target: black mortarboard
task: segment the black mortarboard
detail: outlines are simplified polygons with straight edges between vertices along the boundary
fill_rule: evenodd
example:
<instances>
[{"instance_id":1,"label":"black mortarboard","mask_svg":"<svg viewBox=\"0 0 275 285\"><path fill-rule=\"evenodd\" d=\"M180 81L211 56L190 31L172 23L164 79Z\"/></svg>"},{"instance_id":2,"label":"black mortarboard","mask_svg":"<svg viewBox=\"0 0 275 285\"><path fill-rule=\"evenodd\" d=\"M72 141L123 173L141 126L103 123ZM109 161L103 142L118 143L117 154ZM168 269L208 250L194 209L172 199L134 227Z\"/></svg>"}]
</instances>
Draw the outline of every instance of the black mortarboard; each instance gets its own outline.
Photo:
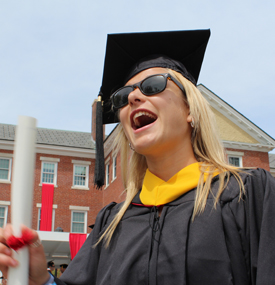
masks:
<instances>
[{"instance_id":1,"label":"black mortarboard","mask_svg":"<svg viewBox=\"0 0 275 285\"><path fill-rule=\"evenodd\" d=\"M152 32L142 33L108 34L102 84L99 95L99 101L103 101L97 103L96 142L97 154L95 172L95 182L99 188L104 184L104 161L102 124L114 123L118 121L116 114L112 109L110 97L113 92L124 85L131 77L145 69L153 67L163 67L172 69L179 72L194 84L196 85L200 71L205 51L210 35L210 30L193 30L189 31Z\"/></svg>"}]
</instances>

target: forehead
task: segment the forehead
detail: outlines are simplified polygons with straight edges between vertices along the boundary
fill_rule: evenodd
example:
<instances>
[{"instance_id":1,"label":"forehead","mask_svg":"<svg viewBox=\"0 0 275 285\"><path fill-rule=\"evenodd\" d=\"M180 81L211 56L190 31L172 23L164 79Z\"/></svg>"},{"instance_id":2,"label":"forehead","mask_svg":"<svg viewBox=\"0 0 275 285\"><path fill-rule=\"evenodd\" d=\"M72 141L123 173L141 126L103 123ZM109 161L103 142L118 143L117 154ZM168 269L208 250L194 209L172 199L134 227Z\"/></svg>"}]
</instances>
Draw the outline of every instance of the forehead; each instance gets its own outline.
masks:
<instances>
[{"instance_id":1,"label":"forehead","mask_svg":"<svg viewBox=\"0 0 275 285\"><path fill-rule=\"evenodd\" d=\"M125 85L131 85L141 81L147 77L155 74L166 73L169 71L165 68L157 67L153 67L155 68L150 68L142 71L137 74L130 79Z\"/></svg>"}]
</instances>

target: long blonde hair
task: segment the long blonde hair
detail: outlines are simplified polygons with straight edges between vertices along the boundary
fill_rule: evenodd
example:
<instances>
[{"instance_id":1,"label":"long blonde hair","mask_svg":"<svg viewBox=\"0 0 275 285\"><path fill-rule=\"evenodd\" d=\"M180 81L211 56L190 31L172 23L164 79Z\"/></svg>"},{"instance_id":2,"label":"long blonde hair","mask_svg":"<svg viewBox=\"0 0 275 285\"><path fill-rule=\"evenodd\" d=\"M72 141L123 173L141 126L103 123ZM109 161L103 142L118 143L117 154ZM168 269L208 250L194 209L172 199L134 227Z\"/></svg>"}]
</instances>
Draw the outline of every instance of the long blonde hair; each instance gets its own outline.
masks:
<instances>
[{"instance_id":1,"label":"long blonde hair","mask_svg":"<svg viewBox=\"0 0 275 285\"><path fill-rule=\"evenodd\" d=\"M181 82L184 87L186 95L185 101L189 107L190 114L194 119L194 126L191 139L194 153L196 158L200 163L201 174L197 188L195 200L194 204L193 219L204 211L207 202L207 198L211 191L211 182L214 172L219 171L219 188L215 198L214 206L216 206L223 191L227 185L230 173L235 176L239 184L240 190L240 199L244 191L244 186L239 174L241 170L228 164L226 158L224 149L222 145L218 134L214 115L207 101L193 84L179 73L169 69L167 71ZM107 247L116 228L130 204L132 200L141 188L147 166L146 160L144 156L130 150L128 141L121 125L118 125L118 134L114 142L116 151L120 151L121 157L121 163L122 177L126 193L126 198L119 211L108 227L98 240L97 245L103 238L105 241L105 246ZM204 184L203 176L207 172L208 176Z\"/></svg>"}]
</instances>

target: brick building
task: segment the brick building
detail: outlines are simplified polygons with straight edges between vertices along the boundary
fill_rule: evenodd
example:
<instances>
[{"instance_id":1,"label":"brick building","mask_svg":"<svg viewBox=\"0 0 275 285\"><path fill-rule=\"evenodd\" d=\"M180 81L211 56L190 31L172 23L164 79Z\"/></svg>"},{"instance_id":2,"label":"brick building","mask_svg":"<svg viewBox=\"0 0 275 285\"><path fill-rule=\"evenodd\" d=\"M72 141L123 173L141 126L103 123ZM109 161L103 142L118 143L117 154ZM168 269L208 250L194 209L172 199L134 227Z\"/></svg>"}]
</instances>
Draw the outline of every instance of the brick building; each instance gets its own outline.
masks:
<instances>
[{"instance_id":1,"label":"brick building","mask_svg":"<svg viewBox=\"0 0 275 285\"><path fill-rule=\"evenodd\" d=\"M95 144L90 133L76 132L37 128L36 155L34 181L33 212L32 227L34 229L39 230L40 226L42 183L53 184L54 190L52 220L52 227L51 232L40 231L40 235L48 260L55 260L56 265L70 262L69 233L88 233L92 230L88 227L95 222L96 215L105 204L112 200L121 201L123 198L108 190L104 191L99 190L94 187L93 178L95 159ZM11 220L11 195L12 168L15 130L15 125L0 124L0 222L1 227ZM111 168L112 182L115 185L119 180ZM114 157L109 161L119 160ZM119 169L117 169L117 175L119 175Z\"/></svg>"},{"instance_id":2,"label":"brick building","mask_svg":"<svg viewBox=\"0 0 275 285\"><path fill-rule=\"evenodd\" d=\"M106 174L106 184L103 190L97 190L93 184L93 176L95 161L95 134L81 132L56 130L37 128L35 178L34 185L32 229L39 230L40 222L42 187L42 183L49 183L54 185L54 190L52 220L52 231L38 231L48 260L54 260L56 265L70 262L69 233L90 233L89 225L93 224L97 213L103 206L113 201L123 201L123 188L120 169L120 156L114 154L112 144L117 131L116 127L104 141ZM274 149L275 145L274 139L204 86L200 84L198 87L203 95L209 102L216 117L219 132L225 147L229 162L235 165L246 167L261 167L270 171L268 152ZM11 204L10 198L14 142L15 126L6 124L0 124L0 226L10 222ZM93 118L93 131L95 119Z\"/></svg>"}]
</instances>

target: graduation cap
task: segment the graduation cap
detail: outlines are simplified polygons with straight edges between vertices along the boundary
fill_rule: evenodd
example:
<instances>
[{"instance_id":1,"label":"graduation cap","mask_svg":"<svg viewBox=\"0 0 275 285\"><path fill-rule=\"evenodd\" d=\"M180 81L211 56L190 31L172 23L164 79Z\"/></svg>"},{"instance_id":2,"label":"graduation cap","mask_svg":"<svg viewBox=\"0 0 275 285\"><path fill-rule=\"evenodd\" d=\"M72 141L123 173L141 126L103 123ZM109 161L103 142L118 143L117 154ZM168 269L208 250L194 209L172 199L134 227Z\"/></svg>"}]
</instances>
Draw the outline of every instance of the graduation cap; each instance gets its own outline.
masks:
<instances>
[{"instance_id":1,"label":"graduation cap","mask_svg":"<svg viewBox=\"0 0 275 285\"><path fill-rule=\"evenodd\" d=\"M104 181L105 171L103 143L103 124L116 123L118 120L116 112L113 110L110 97L114 91L124 86L128 80L138 73L148 68L157 67L169 68L179 72L186 78L196 85L199 75L205 51L210 35L210 30L190 30L188 31L152 32L142 33L108 34L107 41L103 77L98 99L96 113L96 150L95 183L99 188L104 185Z\"/></svg>"}]
</instances>

